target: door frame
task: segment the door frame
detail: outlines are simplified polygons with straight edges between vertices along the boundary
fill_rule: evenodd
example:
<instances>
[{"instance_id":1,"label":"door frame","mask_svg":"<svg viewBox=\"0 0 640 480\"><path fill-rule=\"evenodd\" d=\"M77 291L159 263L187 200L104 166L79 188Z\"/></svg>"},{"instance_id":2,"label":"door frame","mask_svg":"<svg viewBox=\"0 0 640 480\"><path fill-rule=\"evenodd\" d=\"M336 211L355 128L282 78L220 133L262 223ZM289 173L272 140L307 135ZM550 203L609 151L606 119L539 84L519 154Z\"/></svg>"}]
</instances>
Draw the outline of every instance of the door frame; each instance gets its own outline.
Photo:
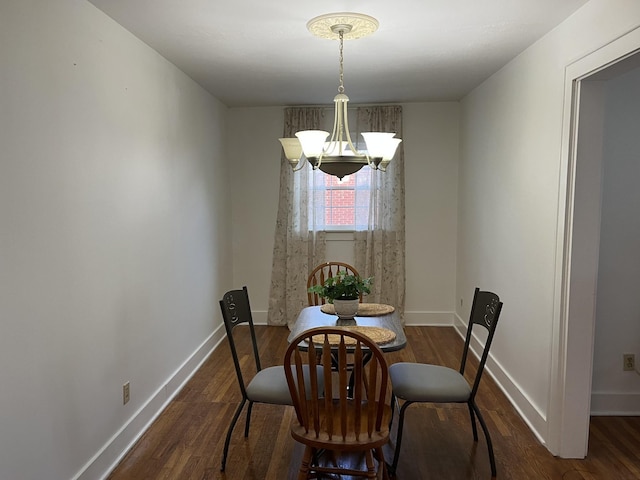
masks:
<instances>
[{"instance_id":1,"label":"door frame","mask_svg":"<svg viewBox=\"0 0 640 480\"><path fill-rule=\"evenodd\" d=\"M595 321L595 301L598 259L601 189L599 182L602 163L601 153L593 155L581 150L579 134L587 132L602 136L602 129L598 132L597 119L586 115L582 118L583 109L598 109L602 104L602 86L585 80L621 61L640 52L640 26L627 32L608 44L568 65L565 70L565 84L556 248L555 280L551 369L551 382L548 410L548 448L555 455L565 458L585 458L588 446ZM587 199L583 191L590 189L591 198Z\"/></svg>"}]
</instances>

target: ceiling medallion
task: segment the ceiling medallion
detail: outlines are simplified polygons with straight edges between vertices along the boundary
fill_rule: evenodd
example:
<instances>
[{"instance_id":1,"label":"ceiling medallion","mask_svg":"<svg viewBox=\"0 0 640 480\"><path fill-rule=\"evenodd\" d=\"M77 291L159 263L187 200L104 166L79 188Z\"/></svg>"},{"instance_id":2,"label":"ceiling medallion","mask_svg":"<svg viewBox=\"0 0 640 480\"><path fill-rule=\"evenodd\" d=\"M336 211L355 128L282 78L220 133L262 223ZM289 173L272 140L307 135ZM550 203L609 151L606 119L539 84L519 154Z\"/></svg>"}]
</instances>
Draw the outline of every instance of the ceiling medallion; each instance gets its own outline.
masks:
<instances>
[{"instance_id":1,"label":"ceiling medallion","mask_svg":"<svg viewBox=\"0 0 640 480\"><path fill-rule=\"evenodd\" d=\"M327 39L336 40L340 38L339 33L342 26L343 28L343 39L346 40L358 39L372 34L378 29L379 25L378 21L374 18L367 15L355 13L332 13L319 16L312 19L307 23L308 30L315 36Z\"/></svg>"}]
</instances>

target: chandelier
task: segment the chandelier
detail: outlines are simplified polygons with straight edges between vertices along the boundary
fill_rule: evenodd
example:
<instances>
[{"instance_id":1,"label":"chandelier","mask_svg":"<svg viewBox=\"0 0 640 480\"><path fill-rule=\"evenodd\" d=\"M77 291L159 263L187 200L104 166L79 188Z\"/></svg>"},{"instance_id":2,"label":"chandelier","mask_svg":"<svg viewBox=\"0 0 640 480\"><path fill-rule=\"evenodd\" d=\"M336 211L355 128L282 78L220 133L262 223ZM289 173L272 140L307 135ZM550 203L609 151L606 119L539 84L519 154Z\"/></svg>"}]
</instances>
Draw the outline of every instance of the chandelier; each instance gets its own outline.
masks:
<instances>
[{"instance_id":1,"label":"chandelier","mask_svg":"<svg viewBox=\"0 0 640 480\"><path fill-rule=\"evenodd\" d=\"M348 122L348 97L345 93L343 69L343 44L345 39L357 39L371 34L377 30L379 24L375 18L366 15L354 13L332 13L313 18L307 24L307 28L313 35L323 38L339 40L339 80L338 93L334 98L334 125L331 133L321 130L305 130L297 132L295 138L280 138L286 158L295 172L304 166L303 155L314 168L340 178L356 172L366 165L383 172L394 156L401 139L394 137L396 133L378 132L365 132L361 134L366 145L366 150L358 150L351 138Z\"/></svg>"}]
</instances>

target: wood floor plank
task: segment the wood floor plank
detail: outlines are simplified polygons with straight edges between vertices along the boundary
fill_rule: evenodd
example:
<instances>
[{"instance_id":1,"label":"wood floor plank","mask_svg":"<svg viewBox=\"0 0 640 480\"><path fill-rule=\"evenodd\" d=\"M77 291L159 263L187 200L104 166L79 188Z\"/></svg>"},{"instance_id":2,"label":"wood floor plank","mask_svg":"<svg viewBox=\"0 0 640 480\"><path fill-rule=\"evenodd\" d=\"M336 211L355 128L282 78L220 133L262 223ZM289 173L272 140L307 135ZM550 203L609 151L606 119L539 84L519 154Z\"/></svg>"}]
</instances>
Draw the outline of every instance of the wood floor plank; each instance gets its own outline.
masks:
<instances>
[{"instance_id":1,"label":"wood floor plank","mask_svg":"<svg viewBox=\"0 0 640 480\"><path fill-rule=\"evenodd\" d=\"M225 474L219 471L224 440L230 419L241 398L228 346L225 342L215 351L109 476L109 480L294 480L303 451L290 437L289 427L295 415L291 406L254 405L249 438L244 439L244 411L234 431ZM539 442L490 378L486 375L478 393L478 402L492 435L499 480L640 480L640 417L593 417L590 429L589 455L583 460L554 458ZM407 410L402 450L397 475L398 480L457 480L490 479L490 471L485 441L480 430L478 444L473 442L468 411L465 405L414 405ZM387 355L387 362L412 361L435 363L457 369L462 349L462 340L451 327L406 327L408 348ZM260 326L257 330L263 367L275 365L281 361L287 346L288 328ZM243 365L248 367L249 341L239 341L239 351ZM387 461L392 459L396 428L391 430L391 443L383 448ZM477 363L472 362L468 377L474 373Z\"/></svg>"}]
</instances>

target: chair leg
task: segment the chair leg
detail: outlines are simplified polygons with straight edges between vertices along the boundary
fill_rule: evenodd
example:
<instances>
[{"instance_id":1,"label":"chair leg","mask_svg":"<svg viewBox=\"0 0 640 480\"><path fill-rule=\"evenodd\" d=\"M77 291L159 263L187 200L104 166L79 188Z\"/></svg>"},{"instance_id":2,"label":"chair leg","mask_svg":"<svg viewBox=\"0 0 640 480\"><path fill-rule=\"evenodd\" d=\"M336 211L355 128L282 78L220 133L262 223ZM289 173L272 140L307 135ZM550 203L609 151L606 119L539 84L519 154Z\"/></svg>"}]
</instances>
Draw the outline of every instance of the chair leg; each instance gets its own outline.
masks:
<instances>
[{"instance_id":1,"label":"chair leg","mask_svg":"<svg viewBox=\"0 0 640 480\"><path fill-rule=\"evenodd\" d=\"M249 433L250 423L252 410L253 404L255 402L249 401L246 419L244 436L248 438Z\"/></svg>"},{"instance_id":2,"label":"chair leg","mask_svg":"<svg viewBox=\"0 0 640 480\"><path fill-rule=\"evenodd\" d=\"M391 409L391 414L389 424L389 432L391 429L395 413L396 407L396 399L395 395L392 390L391 401L390 400Z\"/></svg>"},{"instance_id":3,"label":"chair leg","mask_svg":"<svg viewBox=\"0 0 640 480\"><path fill-rule=\"evenodd\" d=\"M313 456L313 450L311 446L306 446L299 471L298 476L298 480L307 480L309 473L309 468L311 460Z\"/></svg>"},{"instance_id":4,"label":"chair leg","mask_svg":"<svg viewBox=\"0 0 640 480\"><path fill-rule=\"evenodd\" d=\"M412 402L406 401L402 406L400 410L399 416L398 427L395 450L394 451L394 456L392 464L389 470L392 475L395 475L399 458L400 451L402 438L404 420L405 412L407 408Z\"/></svg>"},{"instance_id":5,"label":"chair leg","mask_svg":"<svg viewBox=\"0 0 640 480\"><path fill-rule=\"evenodd\" d=\"M484 433L487 444L490 462L491 468L492 477L496 477L497 474L493 448L491 438L488 429L482 416L476 404L472 403L473 410L474 410L479 421L482 429Z\"/></svg>"},{"instance_id":6,"label":"chair leg","mask_svg":"<svg viewBox=\"0 0 640 480\"><path fill-rule=\"evenodd\" d=\"M472 401L468 401L467 404L469 411L471 422L474 441L477 442L478 440L477 430L474 411L472 405Z\"/></svg>"},{"instance_id":7,"label":"chair leg","mask_svg":"<svg viewBox=\"0 0 640 480\"><path fill-rule=\"evenodd\" d=\"M365 458L367 469L366 478L376 479L377 475L375 465L373 458L373 455L371 450L369 450L365 452Z\"/></svg>"},{"instance_id":8,"label":"chair leg","mask_svg":"<svg viewBox=\"0 0 640 480\"><path fill-rule=\"evenodd\" d=\"M376 450L376 454L378 462L378 469L381 470L382 474L382 479L385 480L389 480L389 476L388 474L386 462L384 457L384 453L382 447L378 447Z\"/></svg>"},{"instance_id":9,"label":"chair leg","mask_svg":"<svg viewBox=\"0 0 640 480\"><path fill-rule=\"evenodd\" d=\"M243 397L241 402L235 412L229 427L225 441L223 451L223 455L221 465L221 471L224 472L226 467L226 461L231 438L234 429L240 414L244 406L247 399Z\"/></svg>"}]
</instances>

